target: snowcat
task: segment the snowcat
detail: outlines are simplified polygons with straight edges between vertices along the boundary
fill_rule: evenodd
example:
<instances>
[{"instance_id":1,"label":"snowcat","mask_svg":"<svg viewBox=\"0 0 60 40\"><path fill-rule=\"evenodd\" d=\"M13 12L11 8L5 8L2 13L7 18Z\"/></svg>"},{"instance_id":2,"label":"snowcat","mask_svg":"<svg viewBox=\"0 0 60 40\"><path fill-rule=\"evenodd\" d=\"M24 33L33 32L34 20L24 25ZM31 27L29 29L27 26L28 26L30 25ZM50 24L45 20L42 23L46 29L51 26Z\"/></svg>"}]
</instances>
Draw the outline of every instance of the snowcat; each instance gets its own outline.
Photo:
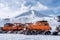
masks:
<instances>
[{"instance_id":1,"label":"snowcat","mask_svg":"<svg viewBox=\"0 0 60 40\"><path fill-rule=\"evenodd\" d=\"M45 35L49 34L47 35L51 34L50 29L51 31L51 28L48 22L46 21L39 21L34 24L30 23L29 26L27 23L26 26L26 30L24 34L28 35L41 34L47 34Z\"/></svg>"},{"instance_id":2,"label":"snowcat","mask_svg":"<svg viewBox=\"0 0 60 40\"><path fill-rule=\"evenodd\" d=\"M14 24L10 23L6 23L4 26L3 28L2 26L2 30L6 32L7 33L8 31L12 31L10 32L12 33L16 31L16 33L21 30L24 30L24 25L20 23L12 23Z\"/></svg>"}]
</instances>

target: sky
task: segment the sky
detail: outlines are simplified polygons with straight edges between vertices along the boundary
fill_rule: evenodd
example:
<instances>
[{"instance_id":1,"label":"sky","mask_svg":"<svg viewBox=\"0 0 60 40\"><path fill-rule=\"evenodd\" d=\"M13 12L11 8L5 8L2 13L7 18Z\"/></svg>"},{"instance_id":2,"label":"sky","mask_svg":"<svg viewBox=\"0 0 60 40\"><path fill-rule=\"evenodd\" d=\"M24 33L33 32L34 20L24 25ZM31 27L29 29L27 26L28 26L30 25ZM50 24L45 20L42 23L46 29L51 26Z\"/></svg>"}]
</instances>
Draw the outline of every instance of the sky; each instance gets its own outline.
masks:
<instances>
[{"instance_id":1,"label":"sky","mask_svg":"<svg viewBox=\"0 0 60 40\"><path fill-rule=\"evenodd\" d=\"M52 15L57 16L55 15L60 15L60 0L0 0L0 18L7 18L7 17L11 18L23 13L29 11L30 10L34 10L42 12L46 13L44 14Z\"/></svg>"}]
</instances>

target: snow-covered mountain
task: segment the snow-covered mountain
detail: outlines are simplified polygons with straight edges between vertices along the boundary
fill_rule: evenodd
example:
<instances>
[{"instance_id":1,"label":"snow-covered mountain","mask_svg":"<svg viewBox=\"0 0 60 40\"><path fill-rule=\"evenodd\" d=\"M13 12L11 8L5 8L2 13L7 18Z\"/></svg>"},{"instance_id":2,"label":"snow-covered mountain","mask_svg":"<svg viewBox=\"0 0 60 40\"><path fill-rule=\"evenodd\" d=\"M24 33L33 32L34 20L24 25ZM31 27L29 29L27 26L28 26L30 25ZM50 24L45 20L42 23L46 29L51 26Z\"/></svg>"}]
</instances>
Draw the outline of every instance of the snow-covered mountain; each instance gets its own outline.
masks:
<instances>
[{"instance_id":1,"label":"snow-covered mountain","mask_svg":"<svg viewBox=\"0 0 60 40\"><path fill-rule=\"evenodd\" d=\"M33 15L37 17L50 17L50 16L40 12L41 11L31 10L30 11L23 13L15 17L16 18L22 17L25 16L29 16L29 15L33 16Z\"/></svg>"}]
</instances>

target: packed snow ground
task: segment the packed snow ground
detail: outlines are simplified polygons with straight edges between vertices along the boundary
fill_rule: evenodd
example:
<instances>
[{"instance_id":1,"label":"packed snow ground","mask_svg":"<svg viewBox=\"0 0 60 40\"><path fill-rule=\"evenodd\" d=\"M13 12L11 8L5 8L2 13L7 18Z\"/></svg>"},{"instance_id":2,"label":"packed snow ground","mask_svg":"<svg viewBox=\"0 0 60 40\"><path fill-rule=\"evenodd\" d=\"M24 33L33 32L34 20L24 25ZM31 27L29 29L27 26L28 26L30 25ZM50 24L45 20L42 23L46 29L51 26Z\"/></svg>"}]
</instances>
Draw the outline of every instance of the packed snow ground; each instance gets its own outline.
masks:
<instances>
[{"instance_id":1,"label":"packed snow ground","mask_svg":"<svg viewBox=\"0 0 60 40\"><path fill-rule=\"evenodd\" d=\"M60 36L56 36L48 35L29 35L17 34L0 34L0 40L60 40Z\"/></svg>"}]
</instances>

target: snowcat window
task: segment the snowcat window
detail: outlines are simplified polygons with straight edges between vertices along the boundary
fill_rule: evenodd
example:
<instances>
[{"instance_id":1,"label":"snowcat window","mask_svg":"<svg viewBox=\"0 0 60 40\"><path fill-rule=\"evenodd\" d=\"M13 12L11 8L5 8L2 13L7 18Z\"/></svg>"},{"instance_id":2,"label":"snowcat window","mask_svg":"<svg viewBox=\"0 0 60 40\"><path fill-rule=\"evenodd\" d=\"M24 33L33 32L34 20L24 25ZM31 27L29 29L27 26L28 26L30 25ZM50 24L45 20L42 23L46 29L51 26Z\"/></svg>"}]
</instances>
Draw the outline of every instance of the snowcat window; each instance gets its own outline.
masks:
<instances>
[{"instance_id":1,"label":"snowcat window","mask_svg":"<svg viewBox=\"0 0 60 40\"><path fill-rule=\"evenodd\" d=\"M49 24L43 24L47 26Z\"/></svg>"},{"instance_id":2,"label":"snowcat window","mask_svg":"<svg viewBox=\"0 0 60 40\"><path fill-rule=\"evenodd\" d=\"M7 23L3 26L13 26L13 24L9 23Z\"/></svg>"},{"instance_id":3,"label":"snowcat window","mask_svg":"<svg viewBox=\"0 0 60 40\"><path fill-rule=\"evenodd\" d=\"M21 27L21 25L18 26Z\"/></svg>"},{"instance_id":4,"label":"snowcat window","mask_svg":"<svg viewBox=\"0 0 60 40\"><path fill-rule=\"evenodd\" d=\"M37 25L41 26L47 26L49 24L47 23L41 23Z\"/></svg>"},{"instance_id":5,"label":"snowcat window","mask_svg":"<svg viewBox=\"0 0 60 40\"><path fill-rule=\"evenodd\" d=\"M22 27L22 23L21 25L18 26L21 27Z\"/></svg>"},{"instance_id":6,"label":"snowcat window","mask_svg":"<svg viewBox=\"0 0 60 40\"><path fill-rule=\"evenodd\" d=\"M47 21L43 21L45 20L41 21L39 22L49 22Z\"/></svg>"}]
</instances>

